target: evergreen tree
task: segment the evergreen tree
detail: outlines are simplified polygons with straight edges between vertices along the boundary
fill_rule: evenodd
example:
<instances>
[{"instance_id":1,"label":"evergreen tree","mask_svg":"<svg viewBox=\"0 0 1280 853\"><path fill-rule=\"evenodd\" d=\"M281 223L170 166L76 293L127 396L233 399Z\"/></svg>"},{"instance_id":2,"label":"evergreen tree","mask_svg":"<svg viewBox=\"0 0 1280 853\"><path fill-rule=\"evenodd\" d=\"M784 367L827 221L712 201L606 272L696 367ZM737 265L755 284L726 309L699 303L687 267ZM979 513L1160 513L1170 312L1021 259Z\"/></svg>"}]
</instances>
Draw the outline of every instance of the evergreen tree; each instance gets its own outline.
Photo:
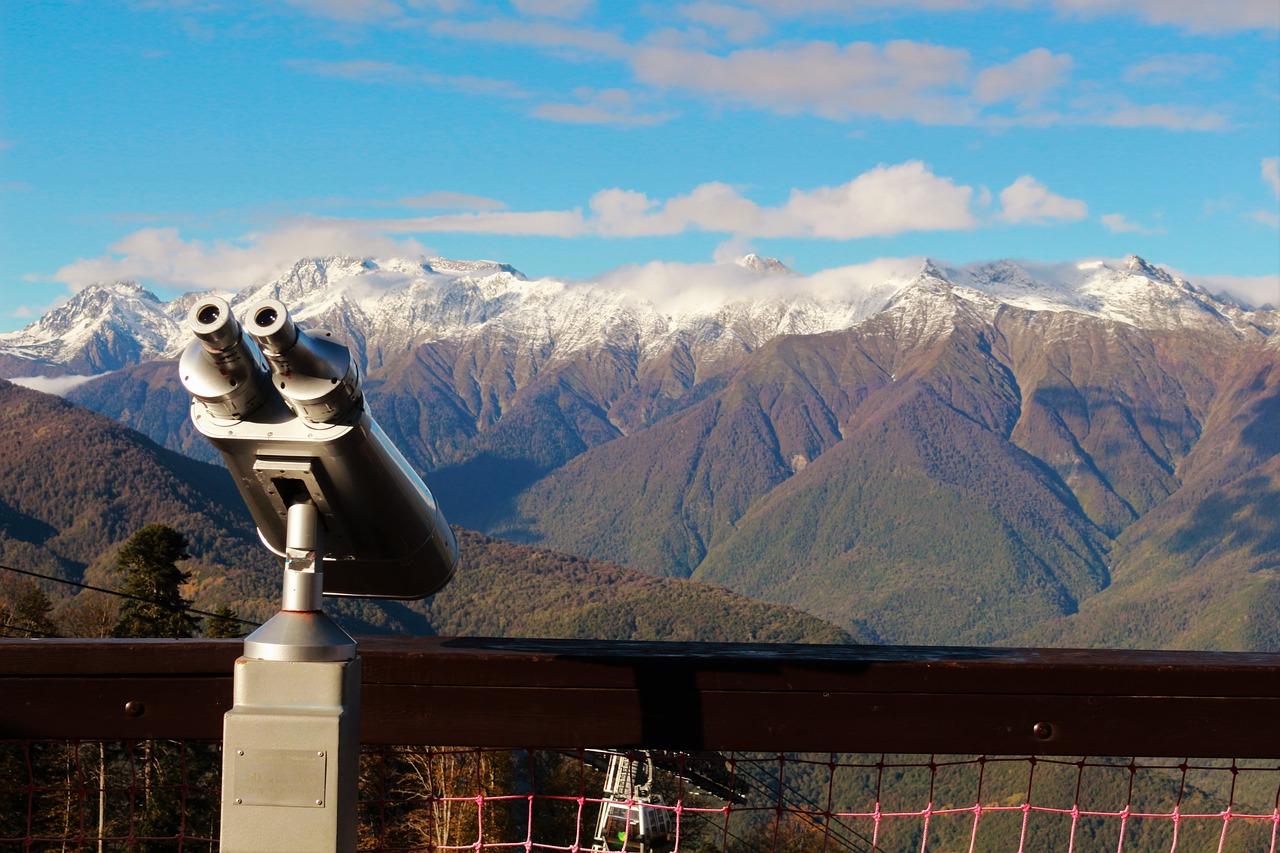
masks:
<instances>
[{"instance_id":1,"label":"evergreen tree","mask_svg":"<svg viewBox=\"0 0 1280 853\"><path fill-rule=\"evenodd\" d=\"M121 548L117 558L117 571L123 573L122 591L137 598L124 600L113 634L117 637L193 638L201 621L185 611L192 603L181 595L181 587L192 575L177 568L177 561L190 557L186 552L188 541L184 535L164 524L152 524L141 529ZM131 823L134 832L141 836L164 837L176 835L181 828L183 817L178 785L181 779L182 745L174 742L146 740L137 743L134 764L138 767L146 789L140 802L135 803ZM139 853L149 853L170 847L154 842L140 842L134 849Z\"/></svg>"},{"instance_id":2,"label":"evergreen tree","mask_svg":"<svg viewBox=\"0 0 1280 853\"><path fill-rule=\"evenodd\" d=\"M42 637L58 636L57 627L51 617L53 605L46 593L33 582L18 598L15 604L13 616L16 626L26 630L33 636Z\"/></svg>"},{"instance_id":3,"label":"evergreen tree","mask_svg":"<svg viewBox=\"0 0 1280 853\"><path fill-rule=\"evenodd\" d=\"M35 637L51 637L59 635L58 628L51 616L53 605L46 593L33 581L26 579L7 579L0 586L0 636Z\"/></svg>"},{"instance_id":4,"label":"evergreen tree","mask_svg":"<svg viewBox=\"0 0 1280 853\"><path fill-rule=\"evenodd\" d=\"M226 605L221 605L214 611L214 615L207 620L204 631L205 636L209 638L238 638L243 636L243 629L233 609Z\"/></svg>"},{"instance_id":5,"label":"evergreen tree","mask_svg":"<svg viewBox=\"0 0 1280 853\"><path fill-rule=\"evenodd\" d=\"M143 600L126 600L121 607L120 618L114 630L115 637L183 638L195 636L200 620L184 611L192 604L181 596L181 587L192 575L177 568L176 561L190 557L185 551L188 541L184 535L164 524L152 524L139 530L121 549L117 558L117 570L124 573L122 591Z\"/></svg>"}]
</instances>

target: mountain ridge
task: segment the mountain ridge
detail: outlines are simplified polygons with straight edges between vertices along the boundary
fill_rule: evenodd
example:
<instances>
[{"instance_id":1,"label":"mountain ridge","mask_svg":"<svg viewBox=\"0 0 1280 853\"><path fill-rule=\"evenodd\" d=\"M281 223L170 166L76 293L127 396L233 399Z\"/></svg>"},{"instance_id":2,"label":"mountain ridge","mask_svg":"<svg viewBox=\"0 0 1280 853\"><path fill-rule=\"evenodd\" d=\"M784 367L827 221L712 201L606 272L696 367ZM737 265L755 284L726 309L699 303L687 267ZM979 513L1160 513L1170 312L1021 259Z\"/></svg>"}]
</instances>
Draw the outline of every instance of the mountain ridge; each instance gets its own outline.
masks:
<instances>
[{"instance_id":1,"label":"mountain ridge","mask_svg":"<svg viewBox=\"0 0 1280 853\"><path fill-rule=\"evenodd\" d=\"M879 275L855 267L808 277L798 277L778 261L750 255L735 264L692 266L682 271L689 286L674 290L716 294L696 300L659 287L651 291L547 278L530 280L512 266L498 262L428 258L418 261L337 256L303 259L268 285L216 291L237 306L268 296L285 300L300 321L327 326L351 340L368 370L424 343L499 332L522 338L548 358L592 348L603 340L646 362L677 343L707 350L749 351L781 334L812 334L849 329L923 292L939 297L950 294L992 315L1003 305L1046 311L1073 311L1140 327L1226 324L1242 334L1273 334L1275 324L1261 312L1245 311L1134 255L1119 262L1087 261L1071 264L1019 264L1009 260L953 266L927 258L900 261ZM28 363L31 375L61 372L95 374L147 360L177 357L188 338L184 314L200 294L190 293L166 303L133 281L92 284L21 331L0 334L0 369L12 378Z\"/></svg>"},{"instance_id":2,"label":"mountain ridge","mask_svg":"<svg viewBox=\"0 0 1280 853\"><path fill-rule=\"evenodd\" d=\"M325 324L362 356L371 411L440 498L451 522L526 544L618 563L659 576L704 578L759 599L790 605L887 642L1002 643L1043 636L1046 642L1197 642L1207 645L1280 644L1270 633L1229 627L1243 590L1260 590L1272 551L1266 535L1241 534L1226 551L1192 559L1178 522L1212 537L1203 519L1225 516L1251 532L1278 473L1245 445L1277 390L1258 371L1280 363L1275 314L1242 310L1139 258L1049 266L1000 262L952 267L927 259L844 272L839 280L723 265L677 270L700 288L692 295L673 292L666 267L632 270L648 294L603 283L530 280L494 262L434 262L443 274L416 262L300 261L292 276L235 298L278 292L294 295L303 325ZM70 390L68 397L141 430L166 447L211 460L213 452L192 432L173 363L149 361L120 368ZM1148 614L1141 631L1116 628L1127 608ZM1155 611L1129 606L1143 596L1162 603ZM1174 566L1186 576L1157 589ZM1210 476L1216 470L1241 470L1234 479Z\"/></svg>"}]
</instances>

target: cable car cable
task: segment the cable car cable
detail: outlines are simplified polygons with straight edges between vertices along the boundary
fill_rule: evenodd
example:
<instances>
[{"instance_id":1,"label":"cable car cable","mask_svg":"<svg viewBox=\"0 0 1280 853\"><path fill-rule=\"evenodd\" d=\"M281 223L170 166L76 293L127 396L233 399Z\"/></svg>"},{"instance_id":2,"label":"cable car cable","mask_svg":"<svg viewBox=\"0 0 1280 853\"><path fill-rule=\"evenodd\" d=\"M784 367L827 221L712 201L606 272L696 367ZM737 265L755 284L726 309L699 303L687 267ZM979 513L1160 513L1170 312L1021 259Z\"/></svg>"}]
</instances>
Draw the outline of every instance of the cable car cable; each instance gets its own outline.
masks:
<instances>
[{"instance_id":1,"label":"cable car cable","mask_svg":"<svg viewBox=\"0 0 1280 853\"><path fill-rule=\"evenodd\" d=\"M842 846L856 853L873 853L880 848L868 838L833 815L830 823L824 824L815 820L812 814L804 812L794 813L795 815L816 828L821 828L827 836ZM750 764L742 768L742 777L756 784L758 790L771 796L780 796L784 793L794 794L797 800L816 809L818 805L793 786L782 780L778 780L780 788L776 793L771 786L772 779L762 779L747 771ZM866 848L857 847L850 839L831 831L832 823L851 834L860 841L872 846ZM730 761L737 767L736 757L731 753Z\"/></svg>"},{"instance_id":2,"label":"cable car cable","mask_svg":"<svg viewBox=\"0 0 1280 853\"><path fill-rule=\"evenodd\" d=\"M27 627L5 623L0 623L0 630L4 630L19 631L25 633L30 638L58 638L58 634L51 634Z\"/></svg>"},{"instance_id":3,"label":"cable car cable","mask_svg":"<svg viewBox=\"0 0 1280 853\"><path fill-rule=\"evenodd\" d=\"M1 564L0 569L14 573L47 580L78 588L99 592L179 612L208 617L226 618L254 628L260 627L261 623L233 616L225 617L219 614L194 608L178 606L152 600L120 591L57 577Z\"/></svg>"}]
</instances>

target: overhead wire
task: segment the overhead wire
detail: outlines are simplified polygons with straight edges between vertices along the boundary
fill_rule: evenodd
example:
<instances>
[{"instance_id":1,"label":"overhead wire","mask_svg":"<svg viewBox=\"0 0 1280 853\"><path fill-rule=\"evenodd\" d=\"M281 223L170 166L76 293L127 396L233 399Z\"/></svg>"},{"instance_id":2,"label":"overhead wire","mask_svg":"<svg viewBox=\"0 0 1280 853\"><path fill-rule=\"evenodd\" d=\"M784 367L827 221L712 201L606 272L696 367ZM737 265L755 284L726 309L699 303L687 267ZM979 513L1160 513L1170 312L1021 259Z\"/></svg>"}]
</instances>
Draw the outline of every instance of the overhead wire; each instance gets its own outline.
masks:
<instances>
[{"instance_id":1,"label":"overhead wire","mask_svg":"<svg viewBox=\"0 0 1280 853\"><path fill-rule=\"evenodd\" d=\"M43 638L56 638L58 635L45 632L23 626L0 622L0 630L15 631L22 632L30 637Z\"/></svg>"},{"instance_id":2,"label":"overhead wire","mask_svg":"<svg viewBox=\"0 0 1280 853\"><path fill-rule=\"evenodd\" d=\"M834 841L840 846L853 851L879 851L880 847L856 829L833 814L826 823L816 820L814 815L803 812L794 812L800 819L817 829L822 829L828 838ZM792 794L799 801L816 809L821 807L794 786L781 779L777 780L779 788L776 793L771 786L774 780L767 778L762 779L747 769L755 765L752 761L737 762L736 753L730 753L735 769L742 770L740 776L753 784L756 790L771 796L780 796L784 793ZM848 838L832 830L833 824L850 833L857 839L873 846L866 848L861 848Z\"/></svg>"},{"instance_id":3,"label":"overhead wire","mask_svg":"<svg viewBox=\"0 0 1280 853\"><path fill-rule=\"evenodd\" d=\"M234 616L229 616L193 608L160 602L116 590L61 578L11 566L0 564L0 570L42 579L78 588L102 593L179 612L206 617L225 618L255 628L260 627L260 623Z\"/></svg>"},{"instance_id":4,"label":"overhead wire","mask_svg":"<svg viewBox=\"0 0 1280 853\"><path fill-rule=\"evenodd\" d=\"M720 832L727 838L731 838L739 844L740 848L746 846L757 852L766 850L761 844L737 834L729 828L729 816L732 809L732 804L731 800L726 800L726 808L721 814L723 818L723 824L713 818L711 813L698 809L690 809L683 812L687 814L693 814L707 823L714 829ZM686 780L691 781L682 773L676 773L681 782Z\"/></svg>"}]
</instances>

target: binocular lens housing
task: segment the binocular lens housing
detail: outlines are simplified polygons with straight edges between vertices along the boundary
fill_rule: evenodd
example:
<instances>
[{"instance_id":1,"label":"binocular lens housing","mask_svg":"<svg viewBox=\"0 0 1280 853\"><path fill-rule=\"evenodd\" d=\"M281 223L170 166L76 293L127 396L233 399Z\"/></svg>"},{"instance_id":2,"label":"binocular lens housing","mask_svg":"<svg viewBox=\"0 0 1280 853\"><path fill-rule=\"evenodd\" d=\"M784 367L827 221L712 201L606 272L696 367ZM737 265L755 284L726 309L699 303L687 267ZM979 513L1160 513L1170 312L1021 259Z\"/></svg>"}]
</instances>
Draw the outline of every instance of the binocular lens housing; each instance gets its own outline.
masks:
<instances>
[{"instance_id":1,"label":"binocular lens housing","mask_svg":"<svg viewBox=\"0 0 1280 853\"><path fill-rule=\"evenodd\" d=\"M315 424L347 423L359 418L363 405L358 369L347 348L333 341L326 334L302 332L295 324L288 310L278 299L266 299L251 305L246 312L248 333L257 344L269 364L276 389L290 409L301 418Z\"/></svg>"},{"instance_id":2,"label":"binocular lens housing","mask_svg":"<svg viewBox=\"0 0 1280 853\"><path fill-rule=\"evenodd\" d=\"M183 353L180 363L180 375L189 392L203 403L212 416L236 421L251 416L270 398L270 378L267 370L250 347L245 345L241 327L226 301L218 297L208 297L192 306L188 314L188 324L197 338Z\"/></svg>"}]
</instances>

